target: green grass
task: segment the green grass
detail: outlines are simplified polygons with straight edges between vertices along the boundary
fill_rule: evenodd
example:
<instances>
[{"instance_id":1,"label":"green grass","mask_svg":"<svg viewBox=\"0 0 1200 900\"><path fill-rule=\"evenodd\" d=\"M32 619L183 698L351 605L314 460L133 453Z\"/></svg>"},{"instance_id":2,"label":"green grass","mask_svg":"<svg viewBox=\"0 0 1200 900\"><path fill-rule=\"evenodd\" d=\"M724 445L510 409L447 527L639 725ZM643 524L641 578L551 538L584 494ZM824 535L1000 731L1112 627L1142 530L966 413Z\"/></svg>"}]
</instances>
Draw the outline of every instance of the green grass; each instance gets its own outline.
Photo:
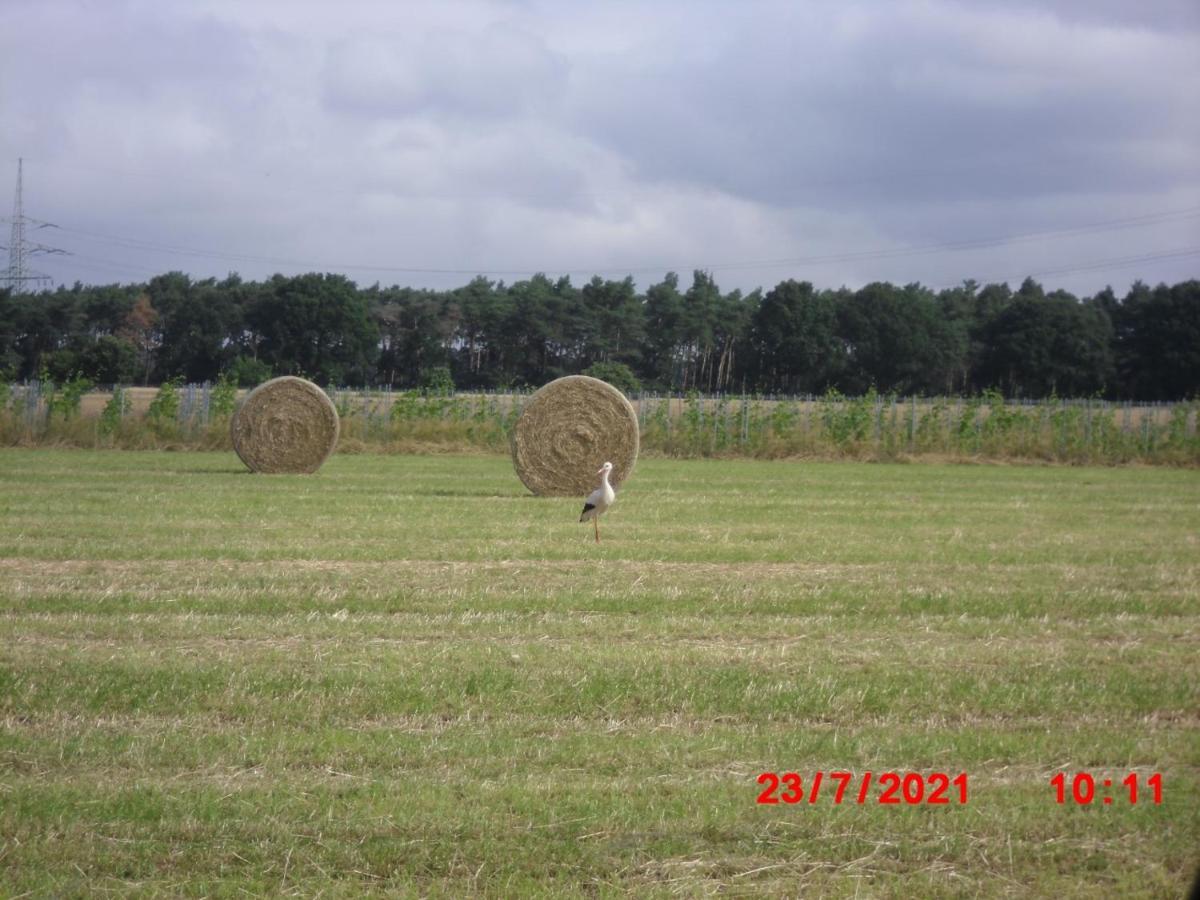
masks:
<instances>
[{"instance_id":1,"label":"green grass","mask_svg":"<svg viewBox=\"0 0 1200 900\"><path fill-rule=\"evenodd\" d=\"M231 454L0 450L0 895L66 896L118 891L178 895L428 896L798 894L825 896L1180 896L1196 870L1200 811L1200 474L1186 470L644 460L604 523L599 547L576 521L579 501L529 497L503 457L334 456L316 477L250 476ZM944 806L756 805L759 772L968 772L969 802ZM1048 779L1059 770L1113 778L1164 773L1164 803L1058 806Z\"/></svg>"}]
</instances>

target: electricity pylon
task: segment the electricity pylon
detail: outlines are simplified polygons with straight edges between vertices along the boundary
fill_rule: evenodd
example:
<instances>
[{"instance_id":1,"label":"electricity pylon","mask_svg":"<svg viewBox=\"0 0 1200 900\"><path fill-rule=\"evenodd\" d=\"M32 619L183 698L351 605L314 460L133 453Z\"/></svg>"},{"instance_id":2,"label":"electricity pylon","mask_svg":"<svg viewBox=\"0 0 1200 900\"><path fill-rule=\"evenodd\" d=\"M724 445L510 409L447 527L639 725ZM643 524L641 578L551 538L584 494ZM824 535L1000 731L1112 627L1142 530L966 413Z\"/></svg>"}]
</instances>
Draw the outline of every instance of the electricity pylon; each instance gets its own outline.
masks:
<instances>
[{"instance_id":1,"label":"electricity pylon","mask_svg":"<svg viewBox=\"0 0 1200 900\"><path fill-rule=\"evenodd\" d=\"M8 267L0 277L0 287L8 287L15 294L30 289L48 287L52 281L50 276L32 269L29 265L30 258L37 254L65 254L66 251L36 243L29 243L25 237L26 227L31 226L35 229L58 227L51 224L28 218L23 214L23 159L19 159L16 188L11 223Z\"/></svg>"}]
</instances>

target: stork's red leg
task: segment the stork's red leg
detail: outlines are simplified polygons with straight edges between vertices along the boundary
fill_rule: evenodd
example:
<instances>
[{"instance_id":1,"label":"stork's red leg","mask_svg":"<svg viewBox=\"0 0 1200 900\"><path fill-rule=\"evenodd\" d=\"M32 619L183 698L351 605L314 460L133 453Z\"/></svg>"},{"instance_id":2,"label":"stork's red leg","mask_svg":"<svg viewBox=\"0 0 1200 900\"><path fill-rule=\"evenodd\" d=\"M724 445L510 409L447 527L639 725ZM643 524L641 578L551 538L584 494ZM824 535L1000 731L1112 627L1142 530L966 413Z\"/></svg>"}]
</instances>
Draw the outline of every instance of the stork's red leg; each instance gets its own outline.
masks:
<instances>
[{"instance_id":1,"label":"stork's red leg","mask_svg":"<svg viewBox=\"0 0 1200 900\"><path fill-rule=\"evenodd\" d=\"M598 526L598 515L593 519L595 531L595 542L599 544L600 540Z\"/></svg>"}]
</instances>

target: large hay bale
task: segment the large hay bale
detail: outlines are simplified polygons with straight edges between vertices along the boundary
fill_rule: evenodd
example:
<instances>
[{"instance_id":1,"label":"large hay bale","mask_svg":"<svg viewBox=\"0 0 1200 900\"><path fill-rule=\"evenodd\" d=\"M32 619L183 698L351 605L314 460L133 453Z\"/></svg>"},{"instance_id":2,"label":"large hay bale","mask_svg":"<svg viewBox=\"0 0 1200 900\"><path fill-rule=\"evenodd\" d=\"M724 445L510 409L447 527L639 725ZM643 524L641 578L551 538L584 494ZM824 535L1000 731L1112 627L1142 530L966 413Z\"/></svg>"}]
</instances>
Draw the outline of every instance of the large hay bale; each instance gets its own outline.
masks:
<instances>
[{"instance_id":1,"label":"large hay bale","mask_svg":"<svg viewBox=\"0 0 1200 900\"><path fill-rule=\"evenodd\" d=\"M254 472L270 474L283 473L312 473L318 470L336 446L339 432L339 418L334 404L322 389L308 380L285 375L263 383L249 393L232 418L231 432L234 449L243 462Z\"/></svg>"},{"instance_id":2,"label":"large hay bale","mask_svg":"<svg viewBox=\"0 0 1200 900\"><path fill-rule=\"evenodd\" d=\"M513 461L517 474L526 487L539 496L585 496L597 486L596 470L606 461L612 461L614 468L609 480L616 486L625 481L633 471L639 448L639 430L636 412L621 392L605 382L588 376L568 376L550 382L534 394L519 417L512 434L511 444Z\"/></svg>"}]
</instances>

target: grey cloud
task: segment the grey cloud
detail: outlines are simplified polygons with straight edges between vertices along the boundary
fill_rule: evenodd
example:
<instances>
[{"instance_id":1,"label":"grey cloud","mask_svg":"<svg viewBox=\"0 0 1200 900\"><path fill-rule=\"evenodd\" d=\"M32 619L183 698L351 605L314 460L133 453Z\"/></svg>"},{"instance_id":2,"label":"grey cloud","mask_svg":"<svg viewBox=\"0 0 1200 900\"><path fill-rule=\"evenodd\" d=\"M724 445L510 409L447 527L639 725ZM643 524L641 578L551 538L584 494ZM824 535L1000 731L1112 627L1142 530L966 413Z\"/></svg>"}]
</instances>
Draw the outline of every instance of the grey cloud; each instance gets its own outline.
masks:
<instances>
[{"instance_id":1,"label":"grey cloud","mask_svg":"<svg viewBox=\"0 0 1200 900\"><path fill-rule=\"evenodd\" d=\"M107 147L127 135L156 135L172 128L172 121L190 117L197 124L212 120L214 129L223 129L226 105L251 80L255 65L253 45L239 30L208 18L183 21L166 14L147 13L125 3L97 5L50 3L23 6L15 20L22 32L44 34L44 43L14 42L4 48L10 87L5 116L27 126L21 136L20 154L42 160L74 156L84 163L102 163Z\"/></svg>"},{"instance_id":2,"label":"grey cloud","mask_svg":"<svg viewBox=\"0 0 1200 900\"><path fill-rule=\"evenodd\" d=\"M406 130L379 147L379 157L403 158L406 162L383 174L378 166L357 176L357 183L366 191L403 198L479 204L491 201L503 201L536 209L569 210L586 213L595 208L586 170L588 148L575 146L569 138L530 122L515 122L501 127L476 125L470 129L422 129L426 136L419 139Z\"/></svg>"},{"instance_id":3,"label":"grey cloud","mask_svg":"<svg viewBox=\"0 0 1200 900\"><path fill-rule=\"evenodd\" d=\"M1089 0L1045 0L1035 3L1024 0L1000 0L997 5L1026 13L1036 13L1048 10L1067 21L1078 21L1096 24L1109 24L1167 31L1179 29L1200 30L1200 7L1192 0Z\"/></svg>"},{"instance_id":4,"label":"grey cloud","mask_svg":"<svg viewBox=\"0 0 1200 900\"><path fill-rule=\"evenodd\" d=\"M962 32L944 31L933 23L883 14L850 44L832 50L806 35L793 40L765 24L731 42L718 58L671 69L656 60L638 60L614 77L596 72L577 113L578 124L631 160L645 179L677 179L714 186L770 205L916 203L934 192L939 199L1027 196L1045 193L1164 188L1197 178L1195 164L1164 168L1159 160L1141 162L1127 151L1132 139L1147 142L1195 138L1178 116L1190 101L1163 88L1156 58L1072 60L1063 70L1043 58L1040 66L979 57L980 52L997 53L985 21L978 22L977 45L951 43ZM1186 90L1198 88L1196 66L1184 69ZM1077 49L1062 47L1065 58ZM757 55L744 50L757 44Z\"/></svg>"},{"instance_id":5,"label":"grey cloud","mask_svg":"<svg viewBox=\"0 0 1200 900\"><path fill-rule=\"evenodd\" d=\"M942 47L940 37L898 24L898 28L876 32L840 58L800 58L771 67L733 55L687 73L655 72L653 64L619 82L620 94L598 94L579 119L599 122L593 133L633 160L646 178L682 178L719 187L768 204L912 203L934 191L948 197L989 197L1162 186L1196 174L1195 166L1173 172L1154 166L1141 166L1113 147L1130 139L1168 139L1182 127L1170 124L1178 110L1145 73L1122 67L1124 96L1111 96L1056 77L1054 72L990 71L986 82L969 93L936 83L905 83L905 68L926 59L948 60L966 74L977 70L969 48ZM1034 78L1027 97L1004 96L1003 80Z\"/></svg>"},{"instance_id":6,"label":"grey cloud","mask_svg":"<svg viewBox=\"0 0 1200 900\"><path fill-rule=\"evenodd\" d=\"M306 263L521 269L674 267L847 253L1042 230L1200 204L1200 138L1193 100L1200 88L1194 3L1040 2L809 2L705 0L587 4L515 0L439 4L256 2L88 3L44 0L6 6L9 29L0 34L0 161L25 158L30 214L175 246L229 250L240 258L141 253L128 246L73 246L79 256L46 260L60 280L99 276L82 265L125 265L129 277L172 266L203 274L269 275L274 257ZM796 275L825 283L880 278L947 281L1076 260L1089 261L1200 242L1194 220L1147 230L977 254L722 270L722 285L746 288ZM1197 271L1194 259L1129 272L1152 280ZM454 283L458 276L395 275L416 283ZM1074 289L1110 277L1101 272L1059 282Z\"/></svg>"},{"instance_id":7,"label":"grey cloud","mask_svg":"<svg viewBox=\"0 0 1200 900\"><path fill-rule=\"evenodd\" d=\"M80 90L116 89L129 94L147 93L168 85L188 85L209 89L247 76L254 67L254 46L240 30L212 18L182 19L171 15L168 8L146 10L121 1L103 5L55 2L26 4L11 13L15 26L6 45L6 55L26 69L25 86L32 93L53 97ZM37 41L15 39L15 34L40 35Z\"/></svg>"},{"instance_id":8,"label":"grey cloud","mask_svg":"<svg viewBox=\"0 0 1200 900\"><path fill-rule=\"evenodd\" d=\"M502 117L540 111L554 104L561 94L567 72L566 62L534 35L512 26L494 25L477 32L449 30L398 32L388 36L363 36L340 41L331 48L328 61L326 99L331 108L366 115L393 117L432 115Z\"/></svg>"}]
</instances>

